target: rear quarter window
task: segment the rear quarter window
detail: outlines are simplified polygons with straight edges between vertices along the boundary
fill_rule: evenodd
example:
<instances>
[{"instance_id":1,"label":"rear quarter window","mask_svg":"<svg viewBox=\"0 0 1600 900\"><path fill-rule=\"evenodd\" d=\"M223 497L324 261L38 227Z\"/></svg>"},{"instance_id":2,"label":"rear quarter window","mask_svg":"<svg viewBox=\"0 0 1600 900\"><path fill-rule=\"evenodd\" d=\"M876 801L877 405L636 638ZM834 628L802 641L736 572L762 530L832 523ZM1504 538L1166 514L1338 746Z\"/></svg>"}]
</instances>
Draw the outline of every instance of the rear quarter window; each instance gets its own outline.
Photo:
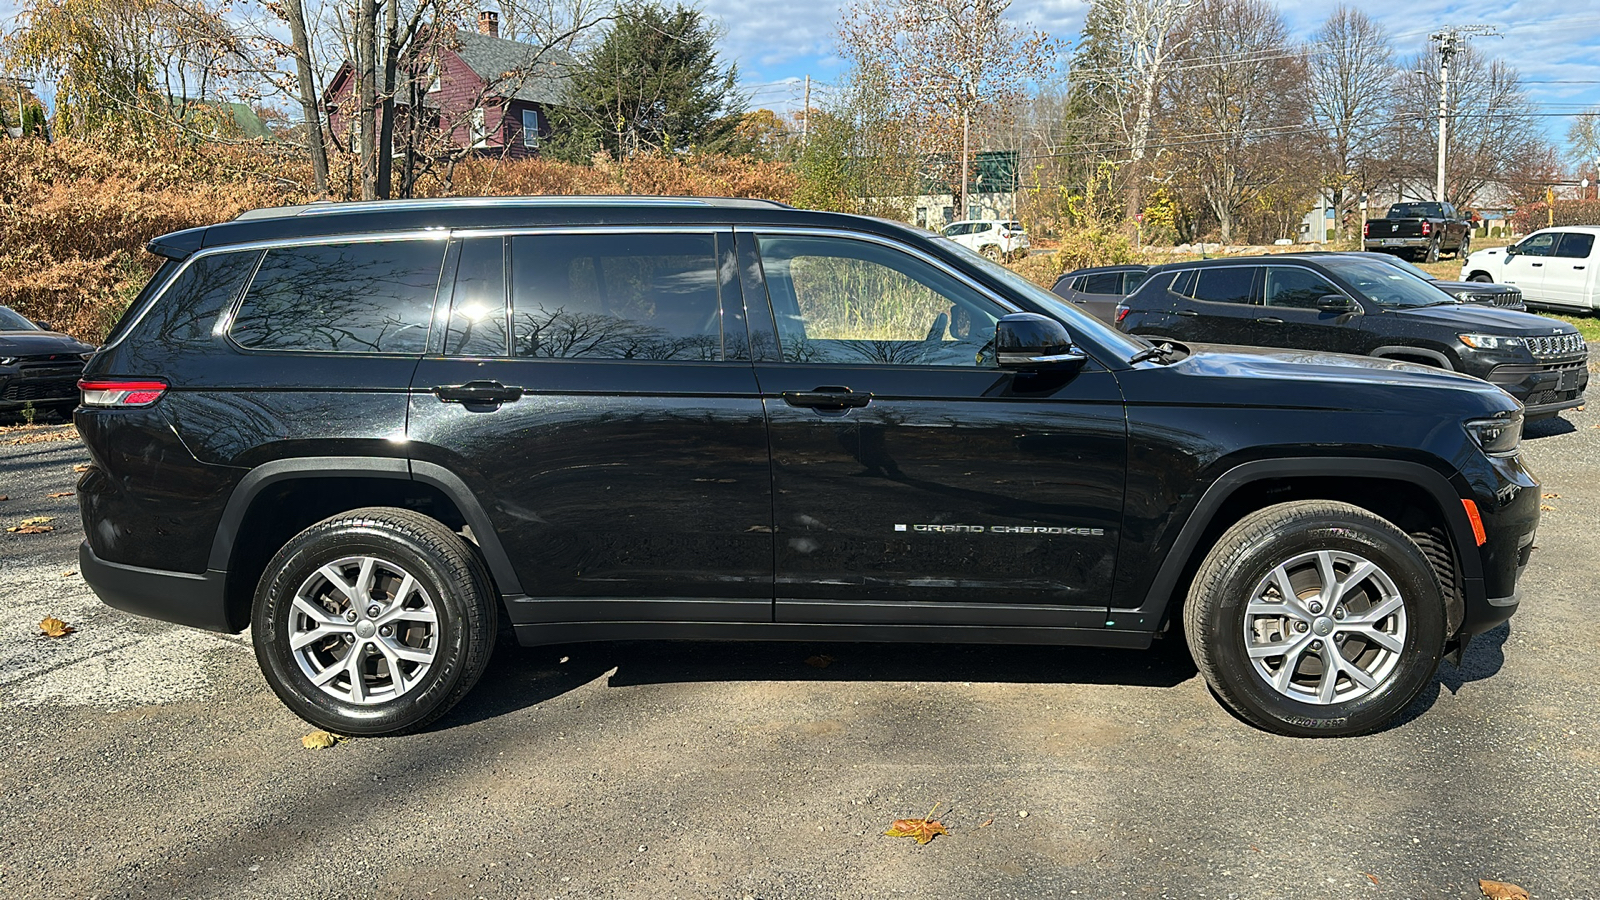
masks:
<instances>
[{"instance_id":1,"label":"rear quarter window","mask_svg":"<svg viewBox=\"0 0 1600 900\"><path fill-rule=\"evenodd\" d=\"M444 240L398 240L283 247L268 249L232 323L231 336L243 348L262 350L402 354L421 354L426 348L431 317L444 257Z\"/></svg>"},{"instance_id":2,"label":"rear quarter window","mask_svg":"<svg viewBox=\"0 0 1600 900\"><path fill-rule=\"evenodd\" d=\"M220 318L234 303L260 256L259 250L210 254L195 259L178 273L179 262L170 260L150 283L157 291L170 280L170 283L130 332L128 340L140 344L156 344L174 347L190 343L211 341ZM117 338L115 331L109 341Z\"/></svg>"}]
</instances>

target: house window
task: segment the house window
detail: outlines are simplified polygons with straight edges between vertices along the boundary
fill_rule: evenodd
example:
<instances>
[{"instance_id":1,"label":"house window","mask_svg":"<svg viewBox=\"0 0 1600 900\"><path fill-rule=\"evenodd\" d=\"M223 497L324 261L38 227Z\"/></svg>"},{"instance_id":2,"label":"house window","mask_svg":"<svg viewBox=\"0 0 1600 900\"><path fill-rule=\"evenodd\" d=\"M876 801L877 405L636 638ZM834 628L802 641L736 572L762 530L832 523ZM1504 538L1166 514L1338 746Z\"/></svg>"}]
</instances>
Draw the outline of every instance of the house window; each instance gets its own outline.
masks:
<instances>
[{"instance_id":1,"label":"house window","mask_svg":"<svg viewBox=\"0 0 1600 900\"><path fill-rule=\"evenodd\" d=\"M440 89L439 68L437 62L430 62L425 75L426 93L437 93Z\"/></svg>"},{"instance_id":2,"label":"house window","mask_svg":"<svg viewBox=\"0 0 1600 900\"><path fill-rule=\"evenodd\" d=\"M486 112L483 107L476 107L471 112L469 126L470 146L474 148L487 147Z\"/></svg>"},{"instance_id":3,"label":"house window","mask_svg":"<svg viewBox=\"0 0 1600 900\"><path fill-rule=\"evenodd\" d=\"M522 124L522 144L528 148L537 148L539 137L538 112L533 109L526 109L521 112Z\"/></svg>"}]
</instances>

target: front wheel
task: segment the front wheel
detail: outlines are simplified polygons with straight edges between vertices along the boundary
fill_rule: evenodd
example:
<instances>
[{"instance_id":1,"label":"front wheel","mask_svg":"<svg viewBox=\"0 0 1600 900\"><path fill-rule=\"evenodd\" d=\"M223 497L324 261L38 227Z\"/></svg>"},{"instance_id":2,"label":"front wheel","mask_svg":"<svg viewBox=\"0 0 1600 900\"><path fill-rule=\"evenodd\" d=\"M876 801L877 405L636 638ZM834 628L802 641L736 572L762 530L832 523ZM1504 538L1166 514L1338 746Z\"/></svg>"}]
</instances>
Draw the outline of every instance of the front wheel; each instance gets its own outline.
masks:
<instances>
[{"instance_id":1,"label":"front wheel","mask_svg":"<svg viewBox=\"0 0 1600 900\"><path fill-rule=\"evenodd\" d=\"M1262 728L1289 736L1328 737L1361 734L1380 728L1406 708L1429 682L1443 651L1445 622L1439 582L1425 555L1405 533L1386 520L1354 505L1330 501L1299 501L1269 507L1246 516L1221 536L1196 573L1184 610L1186 636L1197 667L1217 697L1241 718Z\"/></svg>"},{"instance_id":2,"label":"front wheel","mask_svg":"<svg viewBox=\"0 0 1600 900\"><path fill-rule=\"evenodd\" d=\"M1439 261L1440 255L1440 241L1436 236L1426 249L1424 257L1424 262L1429 263L1435 263Z\"/></svg>"},{"instance_id":3,"label":"front wheel","mask_svg":"<svg viewBox=\"0 0 1600 900\"><path fill-rule=\"evenodd\" d=\"M1481 272L1474 272L1467 280L1471 282L1480 283L1493 283L1492 277L1485 273Z\"/></svg>"},{"instance_id":4,"label":"front wheel","mask_svg":"<svg viewBox=\"0 0 1600 900\"><path fill-rule=\"evenodd\" d=\"M409 510L367 507L326 519L297 534L275 555L258 587L252 618L252 638L258 662L270 686L286 706L308 722L335 733L349 735L396 734L419 729L448 711L470 690L484 670L495 643L497 619L491 582L474 553L460 537L436 520Z\"/></svg>"},{"instance_id":5,"label":"front wheel","mask_svg":"<svg viewBox=\"0 0 1600 900\"><path fill-rule=\"evenodd\" d=\"M984 246L979 250L982 256L992 261L996 261L1001 257L1000 249L997 245L989 244Z\"/></svg>"},{"instance_id":6,"label":"front wheel","mask_svg":"<svg viewBox=\"0 0 1600 900\"><path fill-rule=\"evenodd\" d=\"M1456 251L1456 258L1464 261L1471 251L1471 234L1464 235Z\"/></svg>"}]
</instances>

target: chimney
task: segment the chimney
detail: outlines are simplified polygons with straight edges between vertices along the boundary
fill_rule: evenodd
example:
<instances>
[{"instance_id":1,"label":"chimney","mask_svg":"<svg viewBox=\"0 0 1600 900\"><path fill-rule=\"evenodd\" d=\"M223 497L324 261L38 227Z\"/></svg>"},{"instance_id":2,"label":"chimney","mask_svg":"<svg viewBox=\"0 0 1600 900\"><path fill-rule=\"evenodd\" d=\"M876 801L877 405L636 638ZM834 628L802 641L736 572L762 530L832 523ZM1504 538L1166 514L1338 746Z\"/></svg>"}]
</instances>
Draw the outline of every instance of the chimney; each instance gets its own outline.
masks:
<instances>
[{"instance_id":1,"label":"chimney","mask_svg":"<svg viewBox=\"0 0 1600 900\"><path fill-rule=\"evenodd\" d=\"M493 11L485 10L480 12L478 22L478 29L480 33L493 37L498 37L498 14Z\"/></svg>"}]
</instances>

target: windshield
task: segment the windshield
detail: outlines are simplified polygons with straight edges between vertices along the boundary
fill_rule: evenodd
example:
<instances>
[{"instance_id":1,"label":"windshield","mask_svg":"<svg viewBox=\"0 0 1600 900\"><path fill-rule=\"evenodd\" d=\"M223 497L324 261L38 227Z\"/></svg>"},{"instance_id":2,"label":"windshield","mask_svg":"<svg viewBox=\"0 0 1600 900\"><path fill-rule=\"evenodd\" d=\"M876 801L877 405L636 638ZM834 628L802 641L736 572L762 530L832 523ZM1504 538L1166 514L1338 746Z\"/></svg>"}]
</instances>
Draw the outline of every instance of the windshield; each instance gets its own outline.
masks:
<instances>
[{"instance_id":1,"label":"windshield","mask_svg":"<svg viewBox=\"0 0 1600 900\"><path fill-rule=\"evenodd\" d=\"M1326 260L1323 265L1369 299L1384 308L1410 308L1455 303L1452 297L1422 278L1387 263L1360 259Z\"/></svg>"},{"instance_id":2,"label":"windshield","mask_svg":"<svg viewBox=\"0 0 1600 900\"><path fill-rule=\"evenodd\" d=\"M1110 350L1130 356L1148 347L1148 343L1118 331L1067 303L1059 297L1004 266L983 257L966 246L947 239L939 239L944 247L957 249L970 263L982 269L1068 325L1070 332L1075 335L1091 334L1093 340Z\"/></svg>"},{"instance_id":3,"label":"windshield","mask_svg":"<svg viewBox=\"0 0 1600 900\"><path fill-rule=\"evenodd\" d=\"M0 331L35 331L39 330L35 324L7 307L0 307Z\"/></svg>"},{"instance_id":4,"label":"windshield","mask_svg":"<svg viewBox=\"0 0 1600 900\"><path fill-rule=\"evenodd\" d=\"M1387 218L1418 218L1443 217L1442 206L1437 203L1405 203L1392 205L1387 212Z\"/></svg>"}]
</instances>

